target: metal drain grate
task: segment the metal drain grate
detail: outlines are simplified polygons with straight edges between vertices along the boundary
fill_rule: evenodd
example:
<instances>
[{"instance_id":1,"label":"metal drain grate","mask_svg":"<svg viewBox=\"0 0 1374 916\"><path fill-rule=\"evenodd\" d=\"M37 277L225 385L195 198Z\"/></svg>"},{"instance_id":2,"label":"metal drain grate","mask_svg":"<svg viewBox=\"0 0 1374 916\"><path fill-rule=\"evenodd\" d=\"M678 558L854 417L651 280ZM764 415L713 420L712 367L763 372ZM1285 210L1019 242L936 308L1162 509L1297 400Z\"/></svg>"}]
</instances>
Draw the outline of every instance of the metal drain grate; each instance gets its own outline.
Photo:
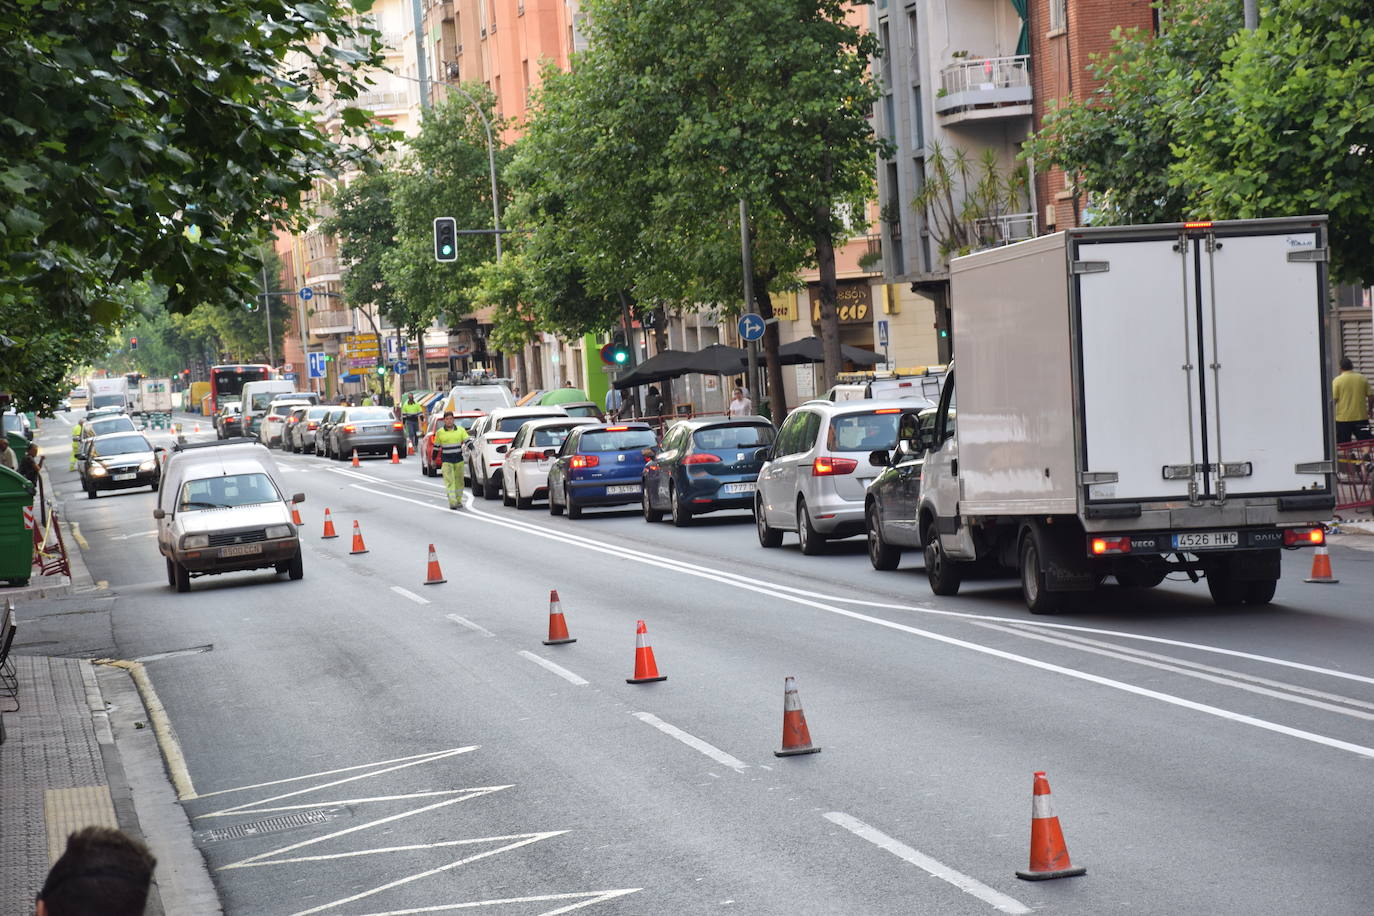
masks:
<instances>
[{"instance_id":1,"label":"metal drain grate","mask_svg":"<svg viewBox=\"0 0 1374 916\"><path fill-rule=\"evenodd\" d=\"M344 809L336 808L323 808L272 817L256 821L245 822L228 827L195 831L194 837L199 846L233 840L279 833L323 823L336 819L344 813Z\"/></svg>"}]
</instances>

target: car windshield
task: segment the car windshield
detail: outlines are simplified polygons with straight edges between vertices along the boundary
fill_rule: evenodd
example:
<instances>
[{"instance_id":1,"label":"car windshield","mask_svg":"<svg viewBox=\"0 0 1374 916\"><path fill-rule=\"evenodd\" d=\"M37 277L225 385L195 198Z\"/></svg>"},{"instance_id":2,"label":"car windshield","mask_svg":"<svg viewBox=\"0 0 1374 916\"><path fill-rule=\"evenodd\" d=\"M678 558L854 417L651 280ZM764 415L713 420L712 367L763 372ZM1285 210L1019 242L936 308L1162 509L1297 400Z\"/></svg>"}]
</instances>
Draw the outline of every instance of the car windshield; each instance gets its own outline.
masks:
<instances>
[{"instance_id":1,"label":"car windshield","mask_svg":"<svg viewBox=\"0 0 1374 916\"><path fill-rule=\"evenodd\" d=\"M147 440L141 435L127 435L99 441L93 445L93 454L102 457L152 451L151 447Z\"/></svg>"},{"instance_id":2,"label":"car windshield","mask_svg":"<svg viewBox=\"0 0 1374 916\"><path fill-rule=\"evenodd\" d=\"M573 427L569 426L540 427L533 431L532 440L529 444L533 447L561 446Z\"/></svg>"},{"instance_id":3,"label":"car windshield","mask_svg":"<svg viewBox=\"0 0 1374 916\"><path fill-rule=\"evenodd\" d=\"M274 502L282 499L270 478L265 473L241 473L186 481L182 488L179 501L179 509L202 509L225 508Z\"/></svg>"},{"instance_id":4,"label":"car windshield","mask_svg":"<svg viewBox=\"0 0 1374 916\"><path fill-rule=\"evenodd\" d=\"M108 406L123 406L125 402L125 396L122 392L115 394L99 394L90 399L90 407L97 408Z\"/></svg>"},{"instance_id":5,"label":"car windshield","mask_svg":"<svg viewBox=\"0 0 1374 916\"><path fill-rule=\"evenodd\" d=\"M526 423L532 420L552 416L557 416L557 414L542 414L536 416L526 415L510 416L501 418L497 424L497 429L503 432L516 432Z\"/></svg>"},{"instance_id":6,"label":"car windshield","mask_svg":"<svg viewBox=\"0 0 1374 916\"><path fill-rule=\"evenodd\" d=\"M319 420L329 413L328 408L320 407L312 407L307 410L305 415L307 419L314 420Z\"/></svg>"},{"instance_id":7,"label":"car windshield","mask_svg":"<svg viewBox=\"0 0 1374 916\"><path fill-rule=\"evenodd\" d=\"M901 412L885 413L868 412L833 417L827 435L827 448L833 451L868 451L893 449L897 440L897 428Z\"/></svg>"},{"instance_id":8,"label":"car windshield","mask_svg":"<svg viewBox=\"0 0 1374 916\"><path fill-rule=\"evenodd\" d=\"M346 416L349 421L370 420L389 420L394 418L389 408L375 407L351 409Z\"/></svg>"},{"instance_id":9,"label":"car windshield","mask_svg":"<svg viewBox=\"0 0 1374 916\"><path fill-rule=\"evenodd\" d=\"M775 437L772 426L757 424L744 424L742 425L711 427L697 431L693 437L694 446L704 450L719 449L738 449L759 448L771 445Z\"/></svg>"},{"instance_id":10,"label":"car windshield","mask_svg":"<svg viewBox=\"0 0 1374 916\"><path fill-rule=\"evenodd\" d=\"M583 417L598 417L598 412L595 405L589 404L579 405L565 406L565 410L569 415Z\"/></svg>"},{"instance_id":11,"label":"car windshield","mask_svg":"<svg viewBox=\"0 0 1374 916\"><path fill-rule=\"evenodd\" d=\"M630 429L628 430L605 430L589 431L582 436L579 444L580 450L585 453L637 450L656 445L656 437L650 429Z\"/></svg>"},{"instance_id":12,"label":"car windshield","mask_svg":"<svg viewBox=\"0 0 1374 916\"><path fill-rule=\"evenodd\" d=\"M257 392L252 394L251 401L252 409L254 413L260 412L266 410L272 401L278 396L279 392Z\"/></svg>"},{"instance_id":13,"label":"car windshield","mask_svg":"<svg viewBox=\"0 0 1374 916\"><path fill-rule=\"evenodd\" d=\"M90 423L92 435L100 435L117 432L132 431L136 429L132 419L126 416L119 416L107 418L98 419Z\"/></svg>"}]
</instances>

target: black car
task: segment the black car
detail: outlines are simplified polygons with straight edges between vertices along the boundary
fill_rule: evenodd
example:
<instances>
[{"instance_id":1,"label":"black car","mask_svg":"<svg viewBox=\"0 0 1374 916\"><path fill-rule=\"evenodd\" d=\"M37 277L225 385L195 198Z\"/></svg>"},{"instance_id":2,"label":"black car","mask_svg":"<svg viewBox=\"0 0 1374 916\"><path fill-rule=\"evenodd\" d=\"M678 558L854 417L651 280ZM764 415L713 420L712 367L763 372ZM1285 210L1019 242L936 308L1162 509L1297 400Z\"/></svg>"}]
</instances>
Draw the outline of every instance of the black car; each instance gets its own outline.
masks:
<instances>
[{"instance_id":1,"label":"black car","mask_svg":"<svg viewBox=\"0 0 1374 916\"><path fill-rule=\"evenodd\" d=\"M713 416L679 421L670 426L656 455L646 466L643 474L641 504L646 522L658 522L666 511L678 527L689 524L692 516L725 509L748 510L752 506L758 474L763 464L763 451L774 443L775 431L770 421L762 416L734 417Z\"/></svg>"},{"instance_id":2,"label":"black car","mask_svg":"<svg viewBox=\"0 0 1374 916\"><path fill-rule=\"evenodd\" d=\"M94 437L84 443L78 456L78 465L82 486L90 499L95 499L99 490L132 488L147 486L157 490L160 477L160 453L166 449L153 447L142 434L134 432L117 432Z\"/></svg>"},{"instance_id":3,"label":"black car","mask_svg":"<svg viewBox=\"0 0 1374 916\"><path fill-rule=\"evenodd\" d=\"M918 445L920 428L933 423L934 409L926 409L919 414L907 414L902 417L898 429L897 445L891 452L875 451L868 456L870 464L884 469L867 489L865 496L865 522L870 562L877 570L892 570L898 568L903 550L922 548L918 512L923 461L923 453Z\"/></svg>"}]
</instances>

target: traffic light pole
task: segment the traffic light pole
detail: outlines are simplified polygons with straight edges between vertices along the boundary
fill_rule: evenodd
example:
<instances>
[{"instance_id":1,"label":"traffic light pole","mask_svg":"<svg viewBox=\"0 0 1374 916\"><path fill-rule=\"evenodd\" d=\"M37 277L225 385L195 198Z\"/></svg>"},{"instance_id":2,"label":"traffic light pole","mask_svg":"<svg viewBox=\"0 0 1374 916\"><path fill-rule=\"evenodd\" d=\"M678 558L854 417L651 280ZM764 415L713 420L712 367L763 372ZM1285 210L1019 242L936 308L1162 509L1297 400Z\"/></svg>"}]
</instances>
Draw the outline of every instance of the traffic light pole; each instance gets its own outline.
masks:
<instances>
[{"instance_id":1,"label":"traffic light pole","mask_svg":"<svg viewBox=\"0 0 1374 916\"><path fill-rule=\"evenodd\" d=\"M261 269L260 276L263 295L268 345L268 366L275 366L274 353L274 347L271 318L271 299L268 293L269 288L267 282L265 255L260 245L260 261Z\"/></svg>"}]
</instances>

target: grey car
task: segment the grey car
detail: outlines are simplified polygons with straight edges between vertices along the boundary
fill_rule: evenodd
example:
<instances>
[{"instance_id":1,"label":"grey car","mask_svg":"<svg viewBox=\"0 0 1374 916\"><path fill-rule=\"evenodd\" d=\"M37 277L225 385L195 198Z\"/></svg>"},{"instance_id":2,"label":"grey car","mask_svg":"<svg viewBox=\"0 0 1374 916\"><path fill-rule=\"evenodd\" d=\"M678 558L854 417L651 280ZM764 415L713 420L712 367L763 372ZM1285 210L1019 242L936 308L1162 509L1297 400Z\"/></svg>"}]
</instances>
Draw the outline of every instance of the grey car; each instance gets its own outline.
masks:
<instances>
[{"instance_id":1,"label":"grey car","mask_svg":"<svg viewBox=\"0 0 1374 916\"><path fill-rule=\"evenodd\" d=\"M96 436L84 442L78 454L78 470L82 486L89 499L95 499L100 490L125 489L147 486L157 490L160 477L159 455L165 449L153 447L140 432L124 431Z\"/></svg>"},{"instance_id":2,"label":"grey car","mask_svg":"<svg viewBox=\"0 0 1374 916\"><path fill-rule=\"evenodd\" d=\"M316 444L316 433L324 416L330 412L331 408L324 406L301 406L293 409L288 417L284 434L283 449L295 453L314 452Z\"/></svg>"},{"instance_id":3,"label":"grey car","mask_svg":"<svg viewBox=\"0 0 1374 916\"><path fill-rule=\"evenodd\" d=\"M368 454L389 455L394 447L401 456L405 454L406 448L403 423L395 418L390 407L347 407L334 424L329 434L329 453L338 460L346 460L356 451L358 455Z\"/></svg>"}]
</instances>

